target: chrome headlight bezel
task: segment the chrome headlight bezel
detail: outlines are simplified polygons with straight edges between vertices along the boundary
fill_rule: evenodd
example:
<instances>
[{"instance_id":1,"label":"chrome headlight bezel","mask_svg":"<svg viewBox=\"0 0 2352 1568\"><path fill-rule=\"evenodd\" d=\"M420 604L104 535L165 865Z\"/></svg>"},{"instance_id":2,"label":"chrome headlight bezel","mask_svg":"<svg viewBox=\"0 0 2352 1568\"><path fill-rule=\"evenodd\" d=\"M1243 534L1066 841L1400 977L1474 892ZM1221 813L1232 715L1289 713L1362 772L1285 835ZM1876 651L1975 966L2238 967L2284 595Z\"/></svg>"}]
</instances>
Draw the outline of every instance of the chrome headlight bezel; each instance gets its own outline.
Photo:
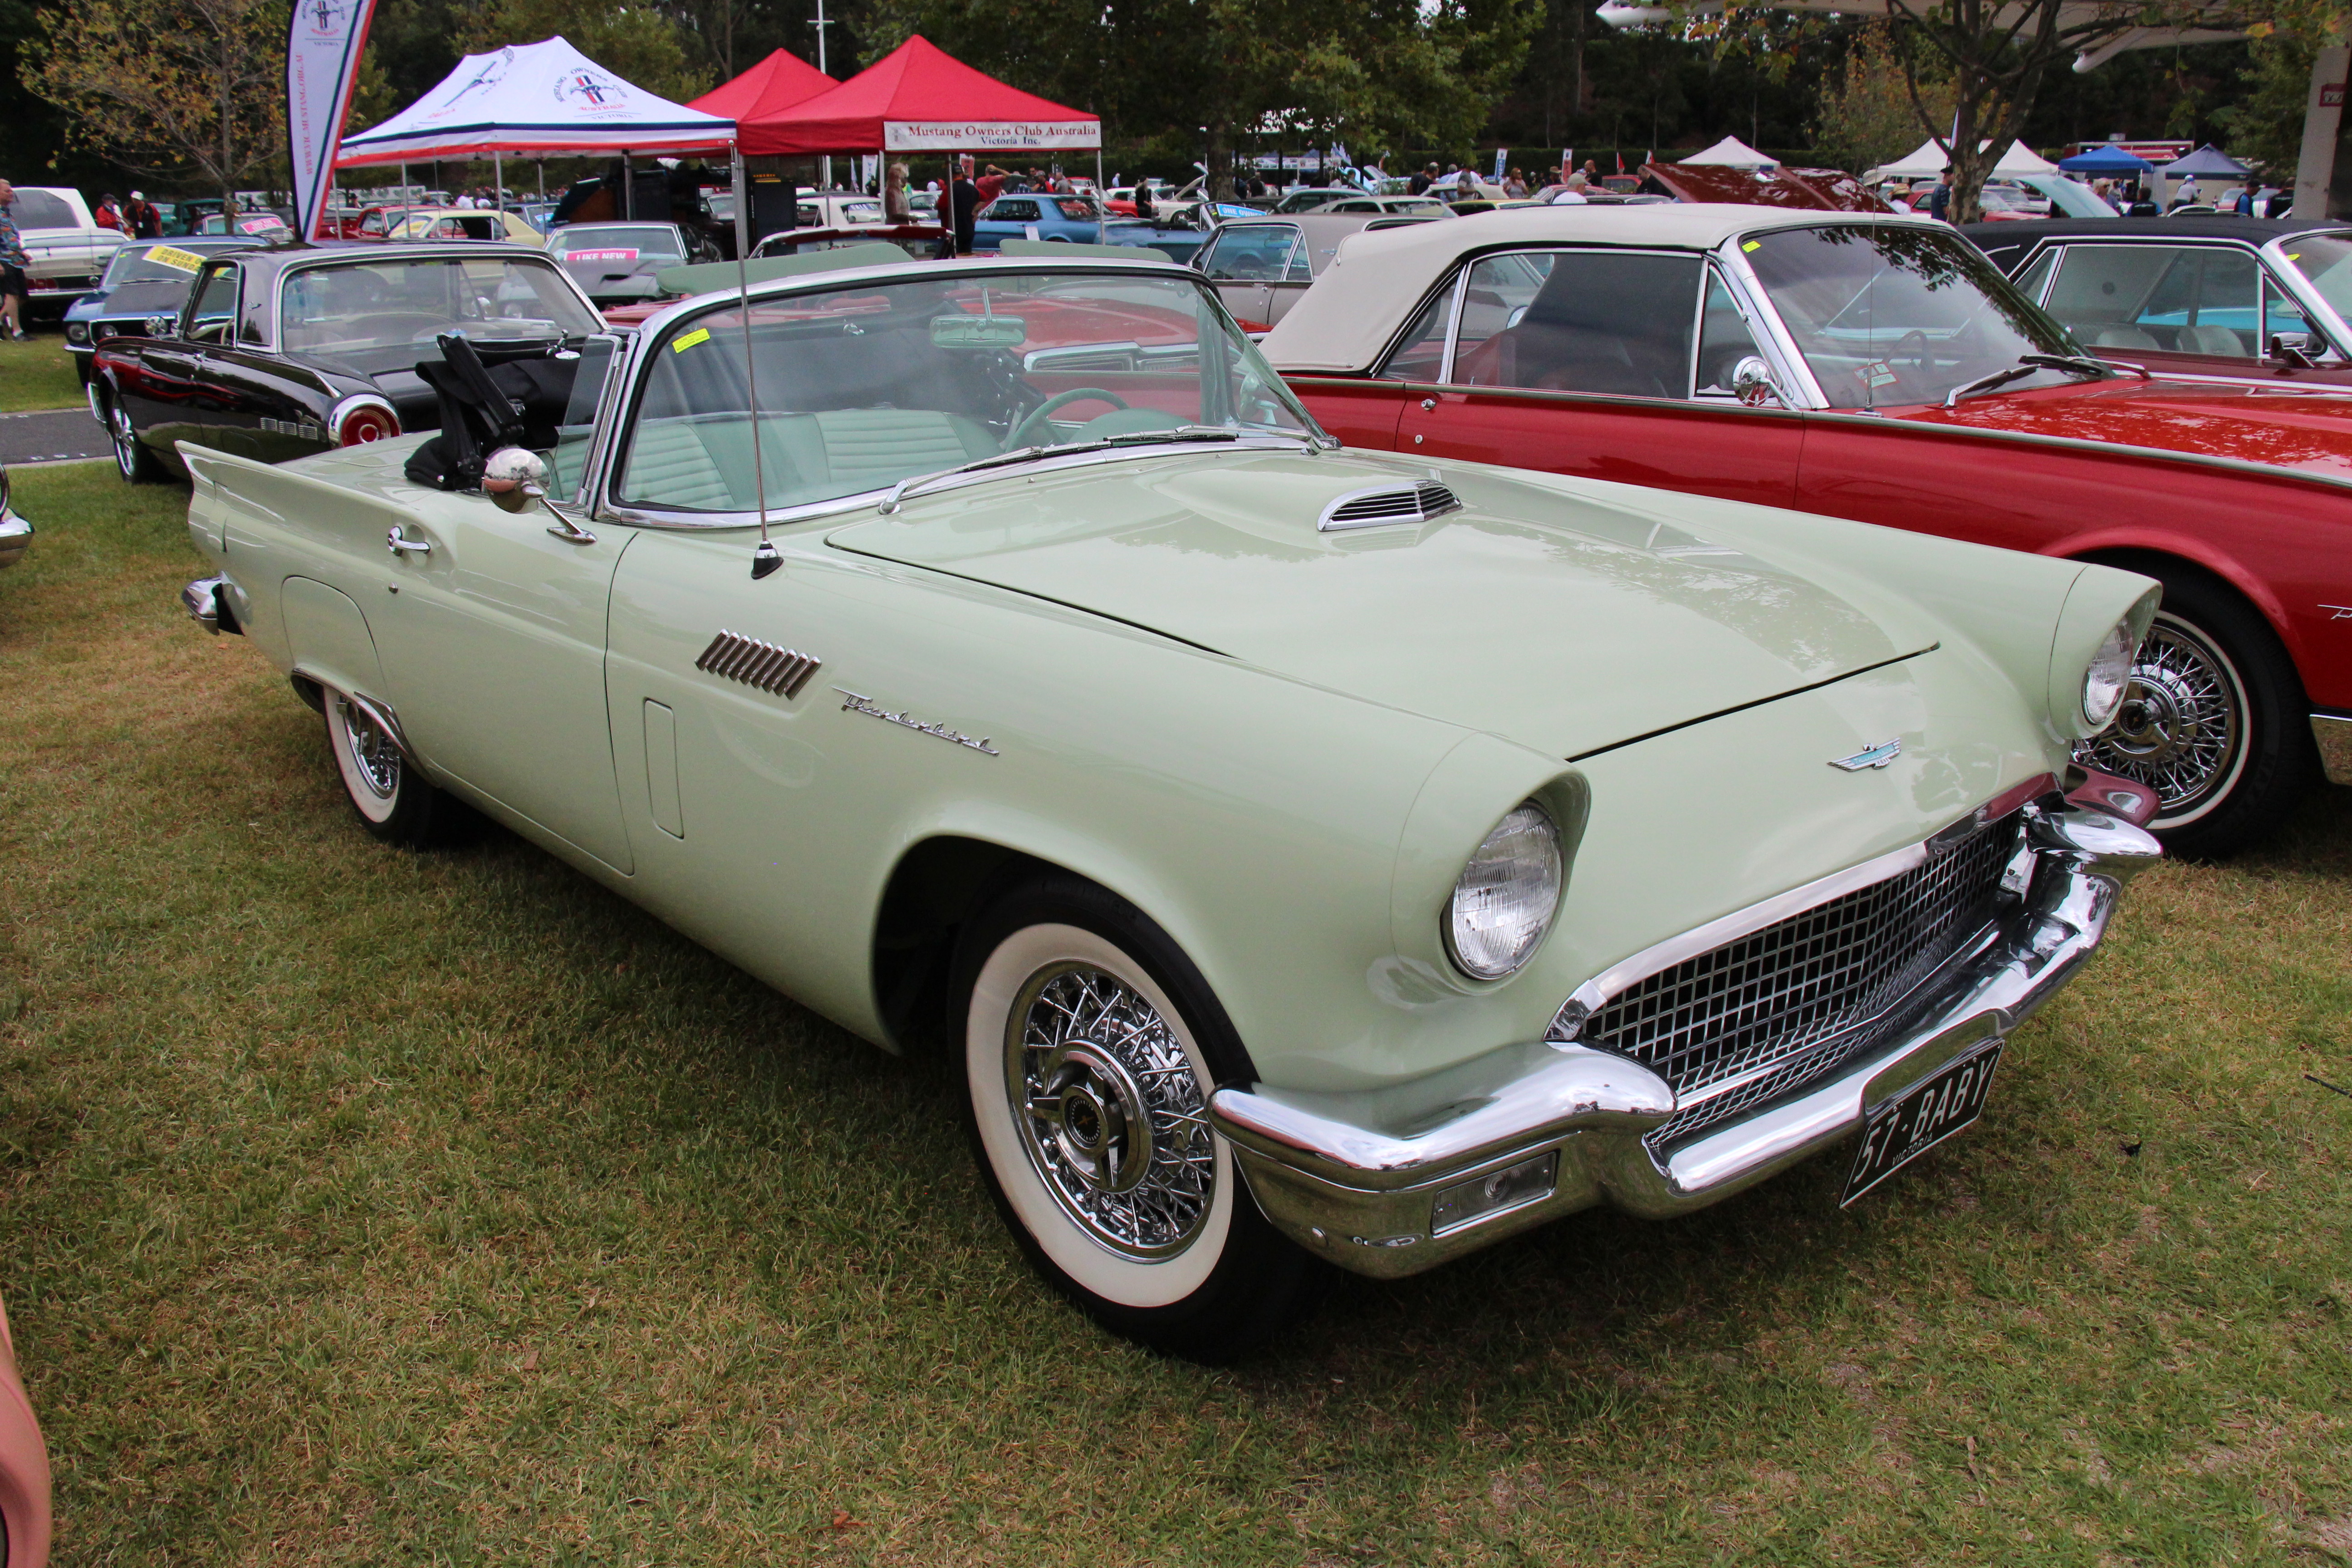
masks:
<instances>
[{"instance_id":1,"label":"chrome headlight bezel","mask_svg":"<svg viewBox=\"0 0 2352 1568\"><path fill-rule=\"evenodd\" d=\"M2104 730L2114 719L2127 693L2137 658L2138 640L2126 618L2111 628L2086 666L2082 684L2079 705L2082 717L2094 733Z\"/></svg>"},{"instance_id":2,"label":"chrome headlight bezel","mask_svg":"<svg viewBox=\"0 0 2352 1568\"><path fill-rule=\"evenodd\" d=\"M1566 874L1561 832L1552 812L1531 796L1518 804L1487 832L1457 877L1439 921L1446 956L1462 974L1476 982L1504 981L1522 969L1538 950L1557 915ZM1475 921L1507 901L1510 906L1498 928L1482 931ZM1509 940L1496 941L1498 932Z\"/></svg>"}]
</instances>

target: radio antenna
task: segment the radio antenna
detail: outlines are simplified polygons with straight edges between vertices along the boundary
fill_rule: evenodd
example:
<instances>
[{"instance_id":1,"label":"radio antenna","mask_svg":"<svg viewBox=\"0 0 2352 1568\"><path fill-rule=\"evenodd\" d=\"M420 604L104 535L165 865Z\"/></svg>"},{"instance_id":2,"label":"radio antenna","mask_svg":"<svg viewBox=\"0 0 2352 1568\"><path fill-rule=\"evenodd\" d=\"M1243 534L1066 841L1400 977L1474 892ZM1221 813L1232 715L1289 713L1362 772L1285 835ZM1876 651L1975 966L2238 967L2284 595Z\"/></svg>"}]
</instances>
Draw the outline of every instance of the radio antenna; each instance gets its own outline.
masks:
<instances>
[{"instance_id":1,"label":"radio antenna","mask_svg":"<svg viewBox=\"0 0 2352 1568\"><path fill-rule=\"evenodd\" d=\"M739 220L737 251L739 295L750 417L750 441L752 451L761 535L753 554L751 574L754 581L761 580L782 567L782 557L770 538L753 349L745 239L749 230ZM739 209L749 200L740 142L730 143L731 174Z\"/></svg>"}]
</instances>

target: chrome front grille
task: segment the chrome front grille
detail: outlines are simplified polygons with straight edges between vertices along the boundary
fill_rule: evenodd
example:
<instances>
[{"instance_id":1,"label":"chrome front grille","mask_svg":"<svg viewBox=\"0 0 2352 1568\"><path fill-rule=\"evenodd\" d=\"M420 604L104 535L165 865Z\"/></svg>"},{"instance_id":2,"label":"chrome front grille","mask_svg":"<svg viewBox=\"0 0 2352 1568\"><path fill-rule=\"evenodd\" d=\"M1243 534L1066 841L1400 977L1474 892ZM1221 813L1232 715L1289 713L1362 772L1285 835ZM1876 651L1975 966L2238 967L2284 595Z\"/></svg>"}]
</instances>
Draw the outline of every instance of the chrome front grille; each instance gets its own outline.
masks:
<instances>
[{"instance_id":1,"label":"chrome front grille","mask_svg":"<svg viewBox=\"0 0 2352 1568\"><path fill-rule=\"evenodd\" d=\"M1847 893L1644 978L1601 1004L1573 1034L1581 1044L1636 1059L1667 1080L1685 1108L1648 1137L1659 1148L1790 1091L1869 1048L1895 1006L1982 934L2001 908L2003 875L2021 847L2023 819L2014 813L1906 871Z\"/></svg>"}]
</instances>

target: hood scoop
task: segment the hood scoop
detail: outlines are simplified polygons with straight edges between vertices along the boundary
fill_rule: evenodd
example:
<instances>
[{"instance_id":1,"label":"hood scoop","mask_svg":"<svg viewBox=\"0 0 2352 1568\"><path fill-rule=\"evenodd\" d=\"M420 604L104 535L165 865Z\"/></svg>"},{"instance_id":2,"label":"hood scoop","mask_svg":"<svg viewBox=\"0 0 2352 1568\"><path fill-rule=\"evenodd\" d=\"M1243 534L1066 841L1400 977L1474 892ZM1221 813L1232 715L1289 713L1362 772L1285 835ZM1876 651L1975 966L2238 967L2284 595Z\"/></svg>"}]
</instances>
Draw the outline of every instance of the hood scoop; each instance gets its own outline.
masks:
<instances>
[{"instance_id":1,"label":"hood scoop","mask_svg":"<svg viewBox=\"0 0 2352 1568\"><path fill-rule=\"evenodd\" d=\"M1462 504L1448 487L1431 479L1409 486L1388 486L1353 491L1337 498L1323 510L1318 524L1319 531L1339 531L1391 524L1423 522L1461 510Z\"/></svg>"}]
</instances>

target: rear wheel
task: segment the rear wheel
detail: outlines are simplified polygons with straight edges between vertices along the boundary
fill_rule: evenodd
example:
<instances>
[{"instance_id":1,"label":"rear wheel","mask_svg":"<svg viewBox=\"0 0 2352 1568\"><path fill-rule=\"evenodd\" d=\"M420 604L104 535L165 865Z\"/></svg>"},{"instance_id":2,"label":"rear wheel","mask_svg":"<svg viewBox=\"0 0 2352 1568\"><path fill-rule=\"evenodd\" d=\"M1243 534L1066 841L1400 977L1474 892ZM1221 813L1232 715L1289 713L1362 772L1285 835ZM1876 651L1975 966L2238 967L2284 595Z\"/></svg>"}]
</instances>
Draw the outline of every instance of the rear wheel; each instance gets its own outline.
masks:
<instances>
[{"instance_id":1,"label":"rear wheel","mask_svg":"<svg viewBox=\"0 0 2352 1568\"><path fill-rule=\"evenodd\" d=\"M373 835L388 842L416 846L429 842L448 805L446 797L417 773L384 729L344 694L330 689L323 693L324 714L329 743L350 803L363 826Z\"/></svg>"},{"instance_id":2,"label":"rear wheel","mask_svg":"<svg viewBox=\"0 0 2352 1568\"><path fill-rule=\"evenodd\" d=\"M1245 1189L1230 1149L1207 1122L1207 1097L1221 1079L1248 1072L1240 1044L1203 979L1168 936L1132 906L1091 884L1059 879L1020 889L1001 900L967 932L959 966L971 1133L991 1194L1029 1259L1045 1279L1111 1331L1157 1350L1211 1363L1233 1360L1310 1311L1325 1280L1325 1268L1273 1230Z\"/></svg>"},{"instance_id":3,"label":"rear wheel","mask_svg":"<svg viewBox=\"0 0 2352 1568\"><path fill-rule=\"evenodd\" d=\"M104 405L109 436L119 471L126 482L138 483L158 482L166 477L163 464L138 437L128 413L117 400L108 399Z\"/></svg>"},{"instance_id":4,"label":"rear wheel","mask_svg":"<svg viewBox=\"0 0 2352 1568\"><path fill-rule=\"evenodd\" d=\"M2307 712L2298 675L2267 623L2226 587L2191 571L2157 572L2166 581L2162 605L2136 658L2130 683L2111 728L2075 749L2084 764L2145 784L2155 789L2160 805L2150 827L2176 853L2195 858L2230 854L2277 825L2308 783L2313 771Z\"/></svg>"}]
</instances>

